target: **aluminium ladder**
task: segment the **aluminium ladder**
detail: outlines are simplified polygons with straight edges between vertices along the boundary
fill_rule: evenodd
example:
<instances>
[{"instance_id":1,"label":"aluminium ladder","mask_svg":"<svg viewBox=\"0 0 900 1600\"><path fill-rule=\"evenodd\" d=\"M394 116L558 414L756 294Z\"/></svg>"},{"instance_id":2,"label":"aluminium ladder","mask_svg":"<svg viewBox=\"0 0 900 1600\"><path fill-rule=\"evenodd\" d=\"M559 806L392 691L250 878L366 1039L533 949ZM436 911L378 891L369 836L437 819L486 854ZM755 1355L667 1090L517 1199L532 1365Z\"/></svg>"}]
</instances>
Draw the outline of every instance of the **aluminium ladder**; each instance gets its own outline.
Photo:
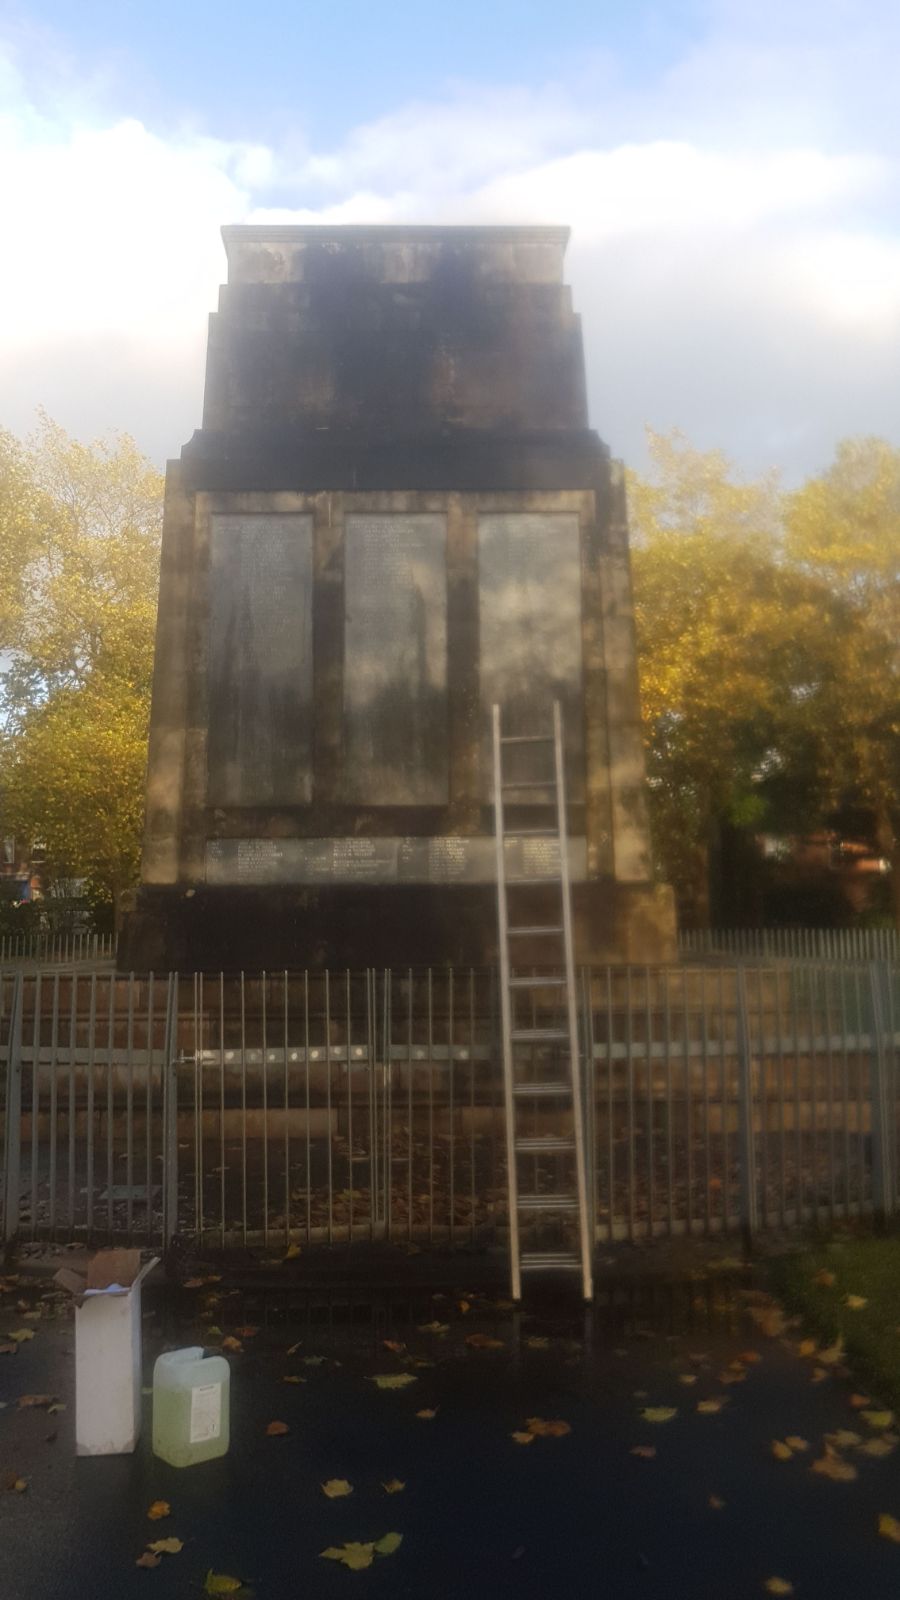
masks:
<instances>
[{"instance_id":1,"label":"aluminium ladder","mask_svg":"<svg viewBox=\"0 0 900 1600\"><path fill-rule=\"evenodd\" d=\"M592 1300L592 1248L588 1208L568 854L562 722L560 702L553 702L553 733L503 736L499 704L493 706L493 762L503 1061L505 1102L512 1298L520 1301L522 1272L579 1271L584 1300ZM515 799L522 792L555 814L552 826L506 827L506 810L529 803ZM505 758L515 749L516 756L552 752L553 774L516 779L509 774ZM546 972L515 973L510 960L510 942L521 939L544 950ZM559 1229L569 1225L568 1237L552 1248L522 1248L521 1237L526 1228L539 1230L554 1217ZM541 891L555 908L537 921L519 921L519 890ZM529 872L527 858L530 839L548 841L550 871ZM508 871L506 841L520 841L521 872ZM565 1129L549 1132L537 1126L542 1112L556 1112ZM544 1025L548 999L556 992L554 1026ZM531 1188L520 1180L520 1167L530 1160ZM530 1002L528 1021L520 1016L522 1002ZM547 1188L547 1162L554 1172ZM553 797L541 802L538 790Z\"/></svg>"}]
</instances>

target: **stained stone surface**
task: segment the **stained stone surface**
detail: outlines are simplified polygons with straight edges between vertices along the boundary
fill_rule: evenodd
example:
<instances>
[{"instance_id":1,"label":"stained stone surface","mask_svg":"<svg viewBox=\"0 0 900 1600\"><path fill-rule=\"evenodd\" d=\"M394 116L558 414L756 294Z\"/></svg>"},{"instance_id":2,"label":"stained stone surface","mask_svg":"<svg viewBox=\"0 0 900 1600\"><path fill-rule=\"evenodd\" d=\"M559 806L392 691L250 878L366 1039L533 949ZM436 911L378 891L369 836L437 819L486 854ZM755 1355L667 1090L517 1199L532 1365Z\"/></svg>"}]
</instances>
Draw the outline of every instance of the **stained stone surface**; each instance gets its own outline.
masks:
<instances>
[{"instance_id":1,"label":"stained stone surface","mask_svg":"<svg viewBox=\"0 0 900 1600\"><path fill-rule=\"evenodd\" d=\"M345 521L344 744L343 798L374 804L443 804L448 796L446 519L439 515L350 515Z\"/></svg>"},{"instance_id":2,"label":"stained stone surface","mask_svg":"<svg viewBox=\"0 0 900 1600\"><path fill-rule=\"evenodd\" d=\"M490 798L489 710L496 701L502 708L504 734L539 734L551 728L553 700L559 700L563 711L568 799L581 800L584 790L580 549L578 519L574 513L499 513L478 518L481 699L485 730L483 767L484 798ZM553 772L552 749L525 747L509 751L509 776L536 779ZM539 802L551 796L550 789L533 797Z\"/></svg>"},{"instance_id":3,"label":"stained stone surface","mask_svg":"<svg viewBox=\"0 0 900 1600\"><path fill-rule=\"evenodd\" d=\"M210 605L208 687L208 795L210 804L307 804L312 796L312 517L291 515L217 515L212 518L210 545Z\"/></svg>"},{"instance_id":4,"label":"stained stone surface","mask_svg":"<svg viewBox=\"0 0 900 1600\"><path fill-rule=\"evenodd\" d=\"M495 841L491 838L456 836L408 837L375 836L371 837L303 839L222 839L207 842L207 881L211 884L298 884L302 885L375 883L458 884L493 883L496 877ZM508 876L546 877L550 883L558 877L559 854L556 840L506 840L504 865ZM585 877L586 849L584 838L569 839L569 869L573 882Z\"/></svg>"}]
</instances>

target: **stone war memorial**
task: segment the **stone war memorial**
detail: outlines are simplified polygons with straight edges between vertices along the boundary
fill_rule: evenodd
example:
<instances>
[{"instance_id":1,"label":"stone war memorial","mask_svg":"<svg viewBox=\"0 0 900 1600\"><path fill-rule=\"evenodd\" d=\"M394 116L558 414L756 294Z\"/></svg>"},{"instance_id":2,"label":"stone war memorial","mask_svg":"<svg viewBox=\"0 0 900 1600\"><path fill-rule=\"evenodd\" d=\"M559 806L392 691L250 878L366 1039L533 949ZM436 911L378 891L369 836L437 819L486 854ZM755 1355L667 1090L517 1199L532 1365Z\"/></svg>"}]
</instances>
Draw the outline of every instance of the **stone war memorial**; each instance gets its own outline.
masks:
<instances>
[{"instance_id":1,"label":"stone war memorial","mask_svg":"<svg viewBox=\"0 0 900 1600\"><path fill-rule=\"evenodd\" d=\"M119 947L123 970L241 970L492 963L498 950L490 707L499 702L508 733L546 731L558 700L564 713L570 864L577 958L582 961L665 961L675 954L671 891L652 882L622 469L588 425L581 326L562 275L568 230L556 227L351 227L262 225L223 228L229 275L210 321L203 426L168 466L141 884ZM519 869L541 875L541 840L520 840ZM547 796L521 797L518 818L539 817Z\"/></svg>"}]
</instances>

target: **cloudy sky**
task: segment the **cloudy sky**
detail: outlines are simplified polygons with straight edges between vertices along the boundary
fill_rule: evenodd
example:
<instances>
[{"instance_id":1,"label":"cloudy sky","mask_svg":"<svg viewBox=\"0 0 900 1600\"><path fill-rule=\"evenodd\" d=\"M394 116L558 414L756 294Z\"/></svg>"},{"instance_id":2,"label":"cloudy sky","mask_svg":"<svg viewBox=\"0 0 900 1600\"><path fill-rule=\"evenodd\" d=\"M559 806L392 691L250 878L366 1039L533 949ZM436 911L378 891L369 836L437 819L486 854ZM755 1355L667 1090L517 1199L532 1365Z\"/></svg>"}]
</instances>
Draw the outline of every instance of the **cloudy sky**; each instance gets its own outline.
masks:
<instances>
[{"instance_id":1,"label":"cloudy sky","mask_svg":"<svg viewBox=\"0 0 900 1600\"><path fill-rule=\"evenodd\" d=\"M826 464L839 437L874 432L900 443L900 9L895 0L410 0L255 0L35 0L27 6L0 0L0 426L26 433L40 404L78 436L124 427L157 462L176 453L200 420L206 319L225 269L218 227L230 221L565 222L573 227L568 269L585 325L592 421L619 456L640 465L646 428L681 427L698 445L723 447L748 471L777 465L791 481Z\"/></svg>"}]
</instances>

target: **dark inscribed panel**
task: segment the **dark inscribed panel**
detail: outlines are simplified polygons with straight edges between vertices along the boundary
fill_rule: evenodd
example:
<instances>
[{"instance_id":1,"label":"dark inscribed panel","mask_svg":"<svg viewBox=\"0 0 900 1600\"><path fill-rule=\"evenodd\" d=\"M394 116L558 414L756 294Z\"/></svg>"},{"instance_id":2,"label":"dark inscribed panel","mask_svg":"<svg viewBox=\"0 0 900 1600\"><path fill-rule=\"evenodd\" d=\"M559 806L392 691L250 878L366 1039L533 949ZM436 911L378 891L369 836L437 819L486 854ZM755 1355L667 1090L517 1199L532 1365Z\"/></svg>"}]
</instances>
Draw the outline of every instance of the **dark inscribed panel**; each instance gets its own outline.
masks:
<instances>
[{"instance_id":1,"label":"dark inscribed panel","mask_svg":"<svg viewBox=\"0 0 900 1600\"><path fill-rule=\"evenodd\" d=\"M552 731L552 704L557 698L563 707L568 798L580 802L584 793L580 541L577 515L570 513L502 513L479 517L480 681L485 730L482 767L482 794L490 800L492 791L490 716L493 703L501 705L503 733L525 735ZM506 768L510 777L539 779L552 772L552 749L536 746L510 747ZM533 798L543 802L547 795L538 790Z\"/></svg>"},{"instance_id":2,"label":"dark inscribed panel","mask_svg":"<svg viewBox=\"0 0 900 1600\"><path fill-rule=\"evenodd\" d=\"M208 801L212 805L308 804L312 797L312 517L297 515L217 515L212 518L210 550L210 608L208 682Z\"/></svg>"},{"instance_id":3,"label":"dark inscribed panel","mask_svg":"<svg viewBox=\"0 0 900 1600\"><path fill-rule=\"evenodd\" d=\"M448 789L446 519L440 515L353 515L346 518L345 543L344 746L343 792L346 800L376 805L446 804Z\"/></svg>"}]
</instances>

